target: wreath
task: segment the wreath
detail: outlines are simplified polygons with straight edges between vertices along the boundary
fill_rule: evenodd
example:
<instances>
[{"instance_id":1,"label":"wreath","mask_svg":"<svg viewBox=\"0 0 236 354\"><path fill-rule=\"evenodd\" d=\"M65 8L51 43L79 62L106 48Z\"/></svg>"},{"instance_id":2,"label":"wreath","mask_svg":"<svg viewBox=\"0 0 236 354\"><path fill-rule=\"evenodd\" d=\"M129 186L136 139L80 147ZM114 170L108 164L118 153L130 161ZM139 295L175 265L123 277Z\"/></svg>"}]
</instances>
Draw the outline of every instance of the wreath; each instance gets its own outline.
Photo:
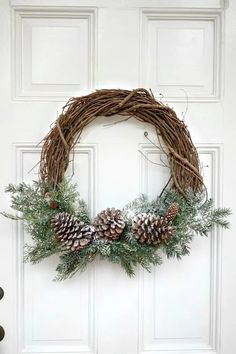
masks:
<instances>
[{"instance_id":1,"label":"wreath","mask_svg":"<svg viewBox=\"0 0 236 354\"><path fill-rule=\"evenodd\" d=\"M61 280L72 276L78 271L84 270L98 255L102 258L121 265L129 275L134 275L136 266L140 265L150 272L152 265L161 264L163 256L180 258L190 253L190 244L195 234L205 236L216 224L226 228L230 225L227 220L231 210L224 208L214 209L213 200L208 198L206 189L201 175L198 154L185 124L170 107L156 100L151 91L141 88L135 90L107 89L99 90L86 96L71 98L63 108L61 113L49 133L43 140L39 172L39 180L30 184L22 183L16 185L10 184L5 191L11 193L12 208L19 212L16 216L6 213L1 213L5 216L17 220L23 220L27 231L32 235L33 244L25 246L25 261L36 263L53 254L59 254L59 263L57 267L57 279ZM84 128L99 116L110 117L115 114L127 117L134 117L140 121L151 124L155 128L158 139L167 157L170 171L169 181L155 200L151 201L143 194L120 210L113 207L103 210L91 220L86 203L79 196L77 186L72 184L64 176L70 161L70 154L78 141Z\"/></svg>"}]
</instances>

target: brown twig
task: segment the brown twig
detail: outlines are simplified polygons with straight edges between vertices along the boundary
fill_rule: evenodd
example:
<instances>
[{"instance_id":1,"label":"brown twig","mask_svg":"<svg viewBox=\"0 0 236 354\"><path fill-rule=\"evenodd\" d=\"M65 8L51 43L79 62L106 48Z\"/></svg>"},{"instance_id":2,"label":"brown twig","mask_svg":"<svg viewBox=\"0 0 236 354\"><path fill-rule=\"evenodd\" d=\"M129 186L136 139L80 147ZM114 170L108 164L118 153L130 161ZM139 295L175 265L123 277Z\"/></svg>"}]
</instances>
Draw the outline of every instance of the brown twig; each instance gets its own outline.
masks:
<instances>
[{"instance_id":1,"label":"brown twig","mask_svg":"<svg viewBox=\"0 0 236 354\"><path fill-rule=\"evenodd\" d=\"M184 196L186 196L186 189L190 187L196 192L203 188L203 180L200 171L198 155L196 148L193 144L188 130L184 122L179 119L171 108L159 101L155 100L154 95L142 87L131 91L118 89L106 89L98 90L86 96L74 97L69 100L63 108L62 113L57 120L55 125L44 139L43 144L40 162L40 173L41 179L47 181L55 186L63 180L64 175L69 163L69 155L85 127L99 116L106 116L108 121L110 116L114 114L118 114L125 117L134 117L140 121L151 124L155 127L158 137L160 136L165 147L165 152L169 158L171 179L174 187Z\"/></svg>"}]
</instances>

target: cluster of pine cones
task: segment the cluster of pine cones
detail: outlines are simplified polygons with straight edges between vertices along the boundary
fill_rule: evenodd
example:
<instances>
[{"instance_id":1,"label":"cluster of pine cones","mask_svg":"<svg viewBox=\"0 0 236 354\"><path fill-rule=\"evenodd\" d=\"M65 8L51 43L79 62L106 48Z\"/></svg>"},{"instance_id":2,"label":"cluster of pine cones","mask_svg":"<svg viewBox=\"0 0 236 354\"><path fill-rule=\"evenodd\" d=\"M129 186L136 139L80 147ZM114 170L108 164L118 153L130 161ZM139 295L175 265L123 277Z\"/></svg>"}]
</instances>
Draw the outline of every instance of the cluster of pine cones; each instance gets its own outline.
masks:
<instances>
[{"instance_id":1,"label":"cluster of pine cones","mask_svg":"<svg viewBox=\"0 0 236 354\"><path fill-rule=\"evenodd\" d=\"M95 239L103 240L106 242L111 242L120 238L124 230L126 224L121 210L113 208L107 208L98 214L93 221L92 225L86 225L77 218L76 217L65 212L60 212L52 219L51 224L54 231L56 240L60 241L65 249L73 251L78 251L86 247ZM165 241L172 237L175 231L175 230L171 223L178 213L179 207L178 203L172 203L164 216L143 213L136 216L132 222L132 231L134 236L140 244L156 245Z\"/></svg>"},{"instance_id":2,"label":"cluster of pine cones","mask_svg":"<svg viewBox=\"0 0 236 354\"><path fill-rule=\"evenodd\" d=\"M69 250L75 251L81 250L89 244L95 239L101 239L107 242L113 241L119 238L123 232L125 226L125 222L121 210L113 208L107 208L99 213L93 221L92 225L86 225L82 222L79 221L76 217L65 212L58 213L51 221L51 225L54 230L56 239L61 242L64 247Z\"/></svg>"},{"instance_id":3,"label":"cluster of pine cones","mask_svg":"<svg viewBox=\"0 0 236 354\"><path fill-rule=\"evenodd\" d=\"M132 229L134 236L141 244L156 245L161 243L166 240L170 239L174 234L175 230L174 225L173 227L172 222L178 213L179 209L179 205L176 203L172 203L168 209L165 216L161 216L153 214L149 214L143 213L136 216L133 220L132 225Z\"/></svg>"}]
</instances>

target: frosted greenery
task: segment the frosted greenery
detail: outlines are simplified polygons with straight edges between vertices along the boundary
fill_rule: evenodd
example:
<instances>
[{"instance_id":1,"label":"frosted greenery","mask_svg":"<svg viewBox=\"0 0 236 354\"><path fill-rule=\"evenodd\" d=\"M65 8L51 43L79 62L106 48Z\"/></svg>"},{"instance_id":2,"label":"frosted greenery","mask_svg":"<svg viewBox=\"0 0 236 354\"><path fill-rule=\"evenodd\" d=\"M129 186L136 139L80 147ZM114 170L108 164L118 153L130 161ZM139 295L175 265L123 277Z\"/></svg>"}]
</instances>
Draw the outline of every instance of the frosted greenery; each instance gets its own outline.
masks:
<instances>
[{"instance_id":1,"label":"frosted greenery","mask_svg":"<svg viewBox=\"0 0 236 354\"><path fill-rule=\"evenodd\" d=\"M98 256L102 258L121 265L130 276L134 275L136 266L140 265L149 271L153 265L161 264L163 252L169 257L180 259L189 253L191 241L195 235L206 236L217 225L228 229L229 223L227 219L231 210L224 208L215 209L211 199L205 200L205 193L194 194L190 189L186 200L173 189L164 192L162 196L150 202L146 196L142 195L124 207L123 211L126 222L126 226L120 239L110 243L95 239L86 247L79 251L65 251L59 242L55 240L54 234L51 228L51 219L58 213L63 211L77 216L79 220L87 224L91 223L90 217L86 203L79 196L77 186L65 181L55 188L41 181L35 181L30 184L22 183L15 185L10 184L5 191L11 193L11 207L18 212L17 215L2 213L6 217L16 220L23 221L26 229L32 237L32 245L25 245L25 262L37 263L50 255L58 253L60 261L57 267L57 280L62 280L72 276L78 271L82 271ZM179 204L179 212L173 222L175 233L173 237L158 246L142 245L135 240L131 230L132 218L136 215L142 213L149 213L164 216L168 208L174 201ZM52 200L57 202L58 207L54 209L49 205Z\"/></svg>"}]
</instances>

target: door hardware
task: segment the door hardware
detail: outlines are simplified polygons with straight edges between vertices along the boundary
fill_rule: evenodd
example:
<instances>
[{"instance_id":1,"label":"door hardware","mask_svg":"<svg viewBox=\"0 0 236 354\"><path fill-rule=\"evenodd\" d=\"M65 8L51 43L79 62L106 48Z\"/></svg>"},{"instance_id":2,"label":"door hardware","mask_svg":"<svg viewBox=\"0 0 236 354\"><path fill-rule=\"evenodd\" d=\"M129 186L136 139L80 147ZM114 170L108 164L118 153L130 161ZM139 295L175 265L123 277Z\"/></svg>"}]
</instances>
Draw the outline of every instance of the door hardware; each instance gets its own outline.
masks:
<instances>
[{"instance_id":1,"label":"door hardware","mask_svg":"<svg viewBox=\"0 0 236 354\"><path fill-rule=\"evenodd\" d=\"M0 286L0 301L4 296L4 291Z\"/></svg>"},{"instance_id":2,"label":"door hardware","mask_svg":"<svg viewBox=\"0 0 236 354\"><path fill-rule=\"evenodd\" d=\"M0 341L2 341L5 335L5 332L2 326L0 326Z\"/></svg>"}]
</instances>

